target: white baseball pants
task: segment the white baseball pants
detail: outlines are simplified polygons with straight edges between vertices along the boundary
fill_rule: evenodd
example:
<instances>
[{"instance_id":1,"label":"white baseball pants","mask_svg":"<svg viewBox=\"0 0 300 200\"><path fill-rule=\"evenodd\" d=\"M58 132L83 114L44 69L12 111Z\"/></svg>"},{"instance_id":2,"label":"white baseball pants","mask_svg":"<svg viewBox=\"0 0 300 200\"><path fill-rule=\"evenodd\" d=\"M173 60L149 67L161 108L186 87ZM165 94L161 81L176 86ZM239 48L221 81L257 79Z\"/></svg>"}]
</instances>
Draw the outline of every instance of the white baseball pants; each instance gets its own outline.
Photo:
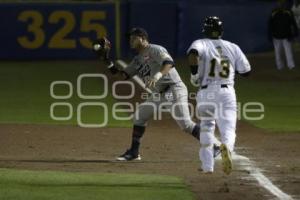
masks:
<instances>
[{"instance_id":1,"label":"white baseball pants","mask_svg":"<svg viewBox=\"0 0 300 200\"><path fill-rule=\"evenodd\" d=\"M198 92L197 97L197 108L201 121L200 125L201 129L200 134L200 149L199 154L201 162L201 167L203 171L208 172L213 172L214 168L214 164L213 149L215 125L216 123L218 127L220 132L221 139L221 143L225 144L229 149L232 152L234 148L236 133L237 107L235 91L233 86L229 86L223 88L219 85L209 85L206 89L202 89Z\"/></svg>"},{"instance_id":2,"label":"white baseball pants","mask_svg":"<svg viewBox=\"0 0 300 200\"><path fill-rule=\"evenodd\" d=\"M158 98L152 97L146 101L140 104L134 116L134 124L141 126L146 126L148 121L155 115L160 119L162 110L170 112L173 118L177 123L182 130L188 133L192 133L193 130L196 124L192 121L188 105L188 92L186 87L182 81L170 87L170 90L161 96L158 96ZM165 96L168 95L172 95L172 99L168 100Z\"/></svg>"},{"instance_id":3,"label":"white baseball pants","mask_svg":"<svg viewBox=\"0 0 300 200\"><path fill-rule=\"evenodd\" d=\"M273 42L275 53L276 65L278 70L280 70L284 68L284 61L282 57L282 51L283 49L286 57L286 59L288 68L291 69L295 67L295 66L292 49L291 44L291 42L287 39L277 39L273 38Z\"/></svg>"}]
</instances>

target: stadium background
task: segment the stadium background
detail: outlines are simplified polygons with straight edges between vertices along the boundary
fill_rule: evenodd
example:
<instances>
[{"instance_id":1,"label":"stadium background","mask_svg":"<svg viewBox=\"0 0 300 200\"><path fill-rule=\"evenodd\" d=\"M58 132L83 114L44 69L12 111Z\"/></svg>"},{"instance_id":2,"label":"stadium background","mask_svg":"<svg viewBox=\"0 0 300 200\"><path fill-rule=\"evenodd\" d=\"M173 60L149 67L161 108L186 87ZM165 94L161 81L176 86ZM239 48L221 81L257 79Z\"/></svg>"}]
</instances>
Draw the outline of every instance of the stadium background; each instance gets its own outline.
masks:
<instances>
[{"instance_id":1,"label":"stadium background","mask_svg":"<svg viewBox=\"0 0 300 200\"><path fill-rule=\"evenodd\" d=\"M87 3L67 1L63 3L40 2L2 3L0 8L1 12L2 26L6 28L1 34L1 59L49 59L54 58L65 59L76 58L80 59L93 58L89 50L91 41L100 36L107 36L115 46L115 54L119 57L130 57L126 38L126 34L130 27L139 26L143 27L149 32L152 42L165 46L173 56L183 56L189 44L194 40L201 37L201 23L206 15L218 15L226 22L224 37L240 45L243 50L249 53L260 52L270 49L271 45L267 37L267 21L271 10L274 6L273 2L231 0L218 2L212 1L146 1L130 0L132 1L85 2Z\"/></svg>"}]
</instances>

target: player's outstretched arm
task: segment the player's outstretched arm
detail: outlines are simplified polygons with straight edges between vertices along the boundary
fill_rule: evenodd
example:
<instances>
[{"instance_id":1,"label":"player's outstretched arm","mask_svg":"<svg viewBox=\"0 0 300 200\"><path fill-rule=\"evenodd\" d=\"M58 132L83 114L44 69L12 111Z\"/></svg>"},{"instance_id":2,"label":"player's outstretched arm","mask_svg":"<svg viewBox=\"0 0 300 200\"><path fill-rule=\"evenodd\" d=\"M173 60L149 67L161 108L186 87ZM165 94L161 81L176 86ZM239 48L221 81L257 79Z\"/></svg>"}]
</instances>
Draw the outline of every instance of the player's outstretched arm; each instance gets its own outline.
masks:
<instances>
[{"instance_id":1,"label":"player's outstretched arm","mask_svg":"<svg viewBox=\"0 0 300 200\"><path fill-rule=\"evenodd\" d=\"M111 44L110 42L106 37L102 37L93 43L93 50L97 55L100 60L100 61L104 62L104 63L109 70L111 74L116 75L118 75L125 79L129 79L129 75L125 72L117 67L110 57Z\"/></svg>"}]
</instances>

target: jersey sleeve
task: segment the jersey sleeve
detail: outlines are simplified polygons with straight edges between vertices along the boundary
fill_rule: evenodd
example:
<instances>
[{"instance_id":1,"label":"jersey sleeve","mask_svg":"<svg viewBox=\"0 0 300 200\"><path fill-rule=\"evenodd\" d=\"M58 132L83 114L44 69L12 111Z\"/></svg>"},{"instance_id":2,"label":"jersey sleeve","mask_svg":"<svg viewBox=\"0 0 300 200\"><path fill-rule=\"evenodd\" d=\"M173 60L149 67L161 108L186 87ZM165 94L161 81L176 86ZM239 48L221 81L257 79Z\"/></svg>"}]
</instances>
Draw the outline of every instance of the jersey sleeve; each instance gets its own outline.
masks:
<instances>
[{"instance_id":1,"label":"jersey sleeve","mask_svg":"<svg viewBox=\"0 0 300 200\"><path fill-rule=\"evenodd\" d=\"M161 47L155 47L157 48L153 48L152 55L153 59L160 65L162 66L165 62L173 63L173 59L172 58L169 54L165 48Z\"/></svg>"},{"instance_id":2,"label":"jersey sleeve","mask_svg":"<svg viewBox=\"0 0 300 200\"><path fill-rule=\"evenodd\" d=\"M188 49L187 52L188 55L189 53L192 49L193 49L197 51L200 58L201 58L204 53L205 48L204 47L201 41L197 40L198 41L194 41Z\"/></svg>"},{"instance_id":3,"label":"jersey sleeve","mask_svg":"<svg viewBox=\"0 0 300 200\"><path fill-rule=\"evenodd\" d=\"M130 77L132 77L137 74L137 70L135 69L139 68L137 66L138 64L136 58L134 58L123 71Z\"/></svg>"},{"instance_id":4,"label":"jersey sleeve","mask_svg":"<svg viewBox=\"0 0 300 200\"><path fill-rule=\"evenodd\" d=\"M236 48L236 54L235 69L237 72L242 74L251 71L251 67L249 62L245 55L242 51L237 45Z\"/></svg>"}]
</instances>

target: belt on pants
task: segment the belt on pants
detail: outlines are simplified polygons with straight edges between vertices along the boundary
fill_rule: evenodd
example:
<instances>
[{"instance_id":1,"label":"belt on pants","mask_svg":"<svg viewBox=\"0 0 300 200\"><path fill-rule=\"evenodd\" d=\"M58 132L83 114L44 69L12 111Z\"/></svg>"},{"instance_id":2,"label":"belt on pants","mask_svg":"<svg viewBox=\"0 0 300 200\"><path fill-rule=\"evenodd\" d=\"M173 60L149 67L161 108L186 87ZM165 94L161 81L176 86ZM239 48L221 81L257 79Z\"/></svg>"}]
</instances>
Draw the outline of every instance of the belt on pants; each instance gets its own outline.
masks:
<instances>
[{"instance_id":1,"label":"belt on pants","mask_svg":"<svg viewBox=\"0 0 300 200\"><path fill-rule=\"evenodd\" d=\"M221 84L220 87L223 88L228 88L228 85L226 84ZM201 89L205 89L208 88L208 85L205 85L201 86Z\"/></svg>"}]
</instances>

